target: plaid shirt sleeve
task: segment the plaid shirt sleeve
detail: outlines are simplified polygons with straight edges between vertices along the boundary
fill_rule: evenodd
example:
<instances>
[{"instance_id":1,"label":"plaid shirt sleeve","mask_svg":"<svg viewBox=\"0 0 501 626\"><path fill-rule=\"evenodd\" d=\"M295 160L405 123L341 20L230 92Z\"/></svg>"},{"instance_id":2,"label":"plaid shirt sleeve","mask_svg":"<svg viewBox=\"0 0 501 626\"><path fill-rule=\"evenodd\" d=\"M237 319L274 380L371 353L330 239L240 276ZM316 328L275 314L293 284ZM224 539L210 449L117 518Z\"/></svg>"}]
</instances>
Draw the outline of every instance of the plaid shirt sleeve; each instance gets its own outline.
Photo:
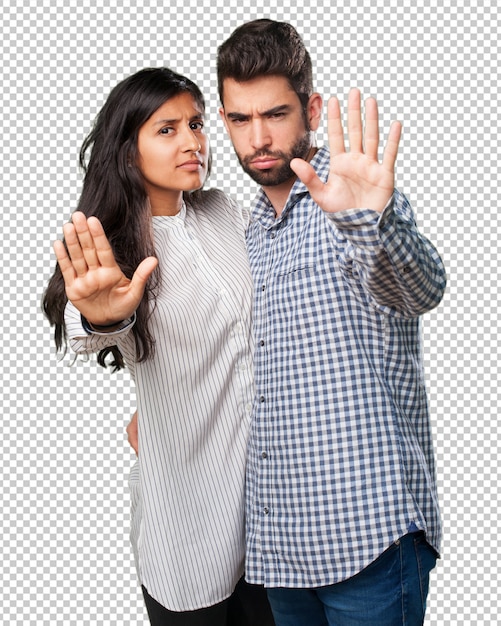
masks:
<instances>
[{"instance_id":1,"label":"plaid shirt sleeve","mask_svg":"<svg viewBox=\"0 0 501 626\"><path fill-rule=\"evenodd\" d=\"M381 215L372 210L362 209L354 209L335 214L327 214L328 218L343 235L346 239L339 257L340 264L349 280L359 283L364 292L369 295L374 304L390 315L414 317L429 311L440 303L445 285L445 271L439 255L433 245L418 231L412 209L407 199L402 193L395 189L391 200Z\"/></svg>"}]
</instances>

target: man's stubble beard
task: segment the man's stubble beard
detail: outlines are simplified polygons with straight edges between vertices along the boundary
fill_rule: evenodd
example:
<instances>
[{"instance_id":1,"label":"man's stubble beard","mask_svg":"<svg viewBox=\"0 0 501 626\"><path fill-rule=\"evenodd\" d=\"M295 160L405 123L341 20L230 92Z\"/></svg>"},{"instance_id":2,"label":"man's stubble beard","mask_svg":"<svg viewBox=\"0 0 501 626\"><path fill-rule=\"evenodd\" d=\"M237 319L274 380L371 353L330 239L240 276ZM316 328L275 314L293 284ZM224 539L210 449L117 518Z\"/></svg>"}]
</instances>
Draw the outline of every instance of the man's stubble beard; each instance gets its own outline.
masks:
<instances>
[{"instance_id":1,"label":"man's stubble beard","mask_svg":"<svg viewBox=\"0 0 501 626\"><path fill-rule=\"evenodd\" d=\"M290 163L293 158L306 158L312 145L311 140L310 132L306 131L287 152L262 150L257 152L250 156L242 158L236 153L238 159L243 170L257 183L261 186L277 186L282 184L296 176L290 167ZM276 158L281 158L284 162L277 170L257 170L251 167L250 163L257 158L265 157L270 156Z\"/></svg>"}]
</instances>

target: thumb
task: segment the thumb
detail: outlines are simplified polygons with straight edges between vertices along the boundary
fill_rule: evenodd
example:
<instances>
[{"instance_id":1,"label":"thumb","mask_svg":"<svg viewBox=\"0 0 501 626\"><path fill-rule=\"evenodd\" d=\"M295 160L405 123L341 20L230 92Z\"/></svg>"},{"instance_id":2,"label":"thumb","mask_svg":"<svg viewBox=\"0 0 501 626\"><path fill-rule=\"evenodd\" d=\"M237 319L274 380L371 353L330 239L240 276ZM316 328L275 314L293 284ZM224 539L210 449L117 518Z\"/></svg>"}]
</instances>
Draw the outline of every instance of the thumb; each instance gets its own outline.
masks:
<instances>
[{"instance_id":1,"label":"thumb","mask_svg":"<svg viewBox=\"0 0 501 626\"><path fill-rule=\"evenodd\" d=\"M141 298L148 280L158 264L158 259L154 257L148 257L139 264L133 276L130 285L131 291Z\"/></svg>"},{"instance_id":2,"label":"thumb","mask_svg":"<svg viewBox=\"0 0 501 626\"><path fill-rule=\"evenodd\" d=\"M298 158L296 158L291 161L290 166L292 170L298 177L301 181L308 189L311 195L314 200L320 195L324 187L324 183L320 179L311 165L307 162Z\"/></svg>"}]
</instances>

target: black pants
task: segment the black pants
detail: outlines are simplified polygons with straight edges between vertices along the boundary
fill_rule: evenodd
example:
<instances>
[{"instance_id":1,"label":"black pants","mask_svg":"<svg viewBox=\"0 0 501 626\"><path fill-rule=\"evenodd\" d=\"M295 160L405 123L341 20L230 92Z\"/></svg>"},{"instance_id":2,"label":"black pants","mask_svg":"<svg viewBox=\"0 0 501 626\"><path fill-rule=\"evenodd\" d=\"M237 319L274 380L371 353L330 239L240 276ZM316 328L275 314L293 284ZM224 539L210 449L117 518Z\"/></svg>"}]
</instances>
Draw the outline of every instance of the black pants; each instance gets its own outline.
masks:
<instances>
[{"instance_id":1,"label":"black pants","mask_svg":"<svg viewBox=\"0 0 501 626\"><path fill-rule=\"evenodd\" d=\"M237 585L233 594L226 600L216 605L203 609L193 611L179 612L169 611L150 596L144 586L142 589L151 626L275 626L265 589L259 586L247 584L242 578Z\"/></svg>"}]
</instances>

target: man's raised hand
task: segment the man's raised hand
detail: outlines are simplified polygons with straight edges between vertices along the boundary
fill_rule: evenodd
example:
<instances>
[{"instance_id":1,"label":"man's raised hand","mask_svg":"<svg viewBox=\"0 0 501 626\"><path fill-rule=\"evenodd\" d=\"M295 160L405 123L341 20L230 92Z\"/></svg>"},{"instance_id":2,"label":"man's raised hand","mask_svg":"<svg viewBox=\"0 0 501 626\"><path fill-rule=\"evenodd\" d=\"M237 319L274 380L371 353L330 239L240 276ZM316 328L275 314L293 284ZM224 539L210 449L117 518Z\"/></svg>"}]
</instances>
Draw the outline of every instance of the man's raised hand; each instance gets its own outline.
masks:
<instances>
[{"instance_id":1,"label":"man's raised hand","mask_svg":"<svg viewBox=\"0 0 501 626\"><path fill-rule=\"evenodd\" d=\"M328 131L330 154L330 166L328 180L324 185L310 165L299 159L292 160L291 167L309 190L312 197L324 211L333 213L352 208L366 208L381 212L391 197L394 189L394 170L401 133L401 122L392 122L382 160L378 160L379 135L378 106L374 98L367 99L365 106L365 135L363 131L359 89L351 89L348 98L348 127L349 152L346 151L339 102L334 96L330 99L328 105Z\"/></svg>"}]
</instances>

